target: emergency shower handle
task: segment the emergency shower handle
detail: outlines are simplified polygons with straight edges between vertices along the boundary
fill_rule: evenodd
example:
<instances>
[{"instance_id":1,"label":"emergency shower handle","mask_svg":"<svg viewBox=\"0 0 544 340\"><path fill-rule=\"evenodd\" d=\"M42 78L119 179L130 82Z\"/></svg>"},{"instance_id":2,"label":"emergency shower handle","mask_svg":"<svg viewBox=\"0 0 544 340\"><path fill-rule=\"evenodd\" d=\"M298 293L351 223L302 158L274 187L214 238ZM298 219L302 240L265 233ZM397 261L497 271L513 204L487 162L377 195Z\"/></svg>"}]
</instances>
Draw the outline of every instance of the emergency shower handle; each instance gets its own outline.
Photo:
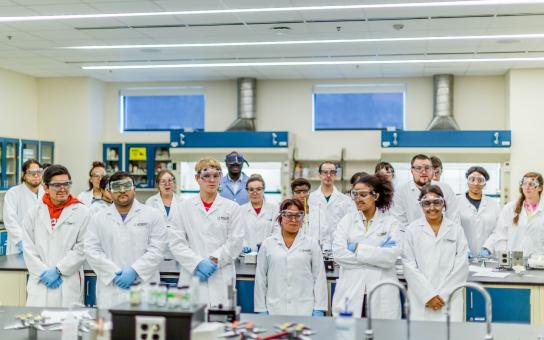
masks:
<instances>
[{"instance_id":1,"label":"emergency shower handle","mask_svg":"<svg viewBox=\"0 0 544 340\"><path fill-rule=\"evenodd\" d=\"M406 288L399 283L392 280L385 280L379 282L373 287L369 290L366 301L367 321L367 328L365 332L365 340L372 340L374 337L372 326L371 305L371 299L374 292L379 288L386 285L391 285L396 287L400 290L403 295L405 299L404 306L404 312L406 316L407 324L407 333L406 339L410 340L410 306L409 299Z\"/></svg>"},{"instance_id":2,"label":"emergency shower handle","mask_svg":"<svg viewBox=\"0 0 544 340\"><path fill-rule=\"evenodd\" d=\"M446 318L447 336L447 340L450 340L451 331L450 327L451 323L451 312L450 314L452 295L453 297L454 293L460 289L467 287L477 290L484 298L486 302L486 334L484 338L486 340L493 340L491 328L492 316L492 303L491 298L489 294L484 287L478 284L471 282L466 282L454 287L448 297L446 304ZM472 291L471 293L471 304L472 302Z\"/></svg>"}]
</instances>

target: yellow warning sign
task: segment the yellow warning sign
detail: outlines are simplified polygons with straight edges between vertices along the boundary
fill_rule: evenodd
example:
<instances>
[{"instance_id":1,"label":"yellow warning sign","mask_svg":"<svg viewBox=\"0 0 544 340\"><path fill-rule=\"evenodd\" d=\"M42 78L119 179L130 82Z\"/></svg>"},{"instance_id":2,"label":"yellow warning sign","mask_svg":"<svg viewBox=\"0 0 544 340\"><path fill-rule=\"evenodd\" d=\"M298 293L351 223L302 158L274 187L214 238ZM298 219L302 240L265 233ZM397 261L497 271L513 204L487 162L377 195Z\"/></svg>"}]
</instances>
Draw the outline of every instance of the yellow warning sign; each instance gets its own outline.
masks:
<instances>
[{"instance_id":1,"label":"yellow warning sign","mask_svg":"<svg viewBox=\"0 0 544 340\"><path fill-rule=\"evenodd\" d=\"M147 157L146 152L146 148L144 147L131 147L129 150L129 160L133 160L140 161L140 160L145 161Z\"/></svg>"}]
</instances>

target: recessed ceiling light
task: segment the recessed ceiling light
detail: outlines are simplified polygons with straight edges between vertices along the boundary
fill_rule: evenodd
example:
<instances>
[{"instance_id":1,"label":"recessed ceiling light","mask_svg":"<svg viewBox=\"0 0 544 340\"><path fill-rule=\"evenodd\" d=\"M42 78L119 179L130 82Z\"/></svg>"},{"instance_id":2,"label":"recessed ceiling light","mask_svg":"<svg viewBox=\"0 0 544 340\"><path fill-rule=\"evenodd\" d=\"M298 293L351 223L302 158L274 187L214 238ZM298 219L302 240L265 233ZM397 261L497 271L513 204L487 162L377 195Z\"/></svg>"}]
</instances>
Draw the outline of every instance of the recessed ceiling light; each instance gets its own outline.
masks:
<instances>
[{"instance_id":1,"label":"recessed ceiling light","mask_svg":"<svg viewBox=\"0 0 544 340\"><path fill-rule=\"evenodd\" d=\"M393 42L427 41L472 40L504 40L527 39L544 39L544 33L531 33L529 34L484 35L456 36L439 36L415 37L370 38L348 39L301 40L276 41L240 42L222 42L200 43L164 44L115 45L101 45L79 46L59 47L63 49L83 49L87 50L98 49L132 49L155 48L183 48L206 47L222 47L245 46L287 45L319 44L364 43Z\"/></svg>"},{"instance_id":2,"label":"recessed ceiling light","mask_svg":"<svg viewBox=\"0 0 544 340\"><path fill-rule=\"evenodd\" d=\"M445 63L470 63L493 62L527 62L544 61L544 57L500 57L496 58L470 58L448 59L410 59L388 60L339 60L333 61L329 60L321 61L309 61L287 62L283 61L275 62L262 62L226 63L204 63L182 64L151 64L129 65L110 65L88 66L83 66L82 69L87 70L112 70L151 69L169 69L184 68L188 69L193 68L221 68L244 67L277 66L323 66L346 65L364 65L387 64L428 64Z\"/></svg>"},{"instance_id":3,"label":"recessed ceiling light","mask_svg":"<svg viewBox=\"0 0 544 340\"><path fill-rule=\"evenodd\" d=\"M203 10L175 11L151 12L115 13L91 14L56 15L34 16L14 16L0 17L0 22L40 21L57 20L92 19L155 16L175 16L198 15L228 14L284 12L315 11L348 10L365 9L365 10L380 9L407 8L425 8L448 7L466 7L485 6L508 5L539 4L544 3L544 0L470 0L468 1L444 1L426 2L396 3L372 4L339 5L325 6L314 6L280 7L249 8L233 9Z\"/></svg>"}]
</instances>

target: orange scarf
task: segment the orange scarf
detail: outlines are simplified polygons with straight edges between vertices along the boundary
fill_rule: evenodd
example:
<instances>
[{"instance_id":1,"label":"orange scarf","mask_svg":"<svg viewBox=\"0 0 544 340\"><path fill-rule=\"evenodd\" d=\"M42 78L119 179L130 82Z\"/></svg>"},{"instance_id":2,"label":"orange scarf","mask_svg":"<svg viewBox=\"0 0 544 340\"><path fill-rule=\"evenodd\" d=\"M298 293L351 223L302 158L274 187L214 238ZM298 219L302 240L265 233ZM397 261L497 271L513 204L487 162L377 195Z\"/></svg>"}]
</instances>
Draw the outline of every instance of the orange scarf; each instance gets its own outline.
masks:
<instances>
[{"instance_id":1,"label":"orange scarf","mask_svg":"<svg viewBox=\"0 0 544 340\"><path fill-rule=\"evenodd\" d=\"M66 202L59 206L55 206L51 200L50 196L49 194L45 194L42 199L43 203L47 205L49 211L52 229L55 229L58 220L64 208L77 203L81 203L79 200L71 195L69 195L68 199Z\"/></svg>"}]
</instances>

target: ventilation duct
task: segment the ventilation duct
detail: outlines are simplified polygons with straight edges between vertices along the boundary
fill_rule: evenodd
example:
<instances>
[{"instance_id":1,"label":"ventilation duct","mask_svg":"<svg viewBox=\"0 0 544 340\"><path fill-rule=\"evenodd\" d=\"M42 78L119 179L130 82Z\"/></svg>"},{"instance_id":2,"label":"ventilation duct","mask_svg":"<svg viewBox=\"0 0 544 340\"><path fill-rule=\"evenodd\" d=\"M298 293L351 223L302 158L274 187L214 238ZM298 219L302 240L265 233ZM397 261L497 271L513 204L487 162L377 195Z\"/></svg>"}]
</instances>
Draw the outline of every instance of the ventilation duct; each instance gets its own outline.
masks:
<instances>
[{"instance_id":1,"label":"ventilation duct","mask_svg":"<svg viewBox=\"0 0 544 340\"><path fill-rule=\"evenodd\" d=\"M450 74L433 75L433 118L426 130L459 130L459 127L453 117L453 86L454 76Z\"/></svg>"},{"instance_id":2,"label":"ventilation duct","mask_svg":"<svg viewBox=\"0 0 544 340\"><path fill-rule=\"evenodd\" d=\"M255 131L256 107L256 86L257 78L238 78L237 83L237 118L227 129L227 131Z\"/></svg>"}]
</instances>

